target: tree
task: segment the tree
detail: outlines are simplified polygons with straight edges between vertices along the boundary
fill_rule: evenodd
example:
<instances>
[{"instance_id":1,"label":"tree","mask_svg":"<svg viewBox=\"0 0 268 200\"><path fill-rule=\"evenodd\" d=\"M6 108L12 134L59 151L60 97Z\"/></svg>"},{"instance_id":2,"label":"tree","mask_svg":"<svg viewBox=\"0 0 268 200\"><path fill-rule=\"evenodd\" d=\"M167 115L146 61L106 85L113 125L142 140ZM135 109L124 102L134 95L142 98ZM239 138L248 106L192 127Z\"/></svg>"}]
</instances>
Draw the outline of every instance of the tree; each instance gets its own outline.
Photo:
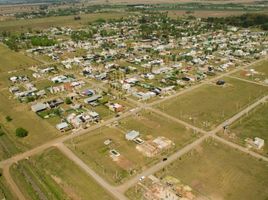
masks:
<instances>
[{"instance_id":1,"label":"tree","mask_svg":"<svg viewBox=\"0 0 268 200\"><path fill-rule=\"evenodd\" d=\"M17 128L16 131L16 135L17 137L21 137L22 138L27 136L28 135L28 131L23 128Z\"/></svg>"},{"instance_id":2,"label":"tree","mask_svg":"<svg viewBox=\"0 0 268 200\"><path fill-rule=\"evenodd\" d=\"M65 99L65 103L69 105L70 104L72 104L72 100L68 97Z\"/></svg>"}]
</instances>

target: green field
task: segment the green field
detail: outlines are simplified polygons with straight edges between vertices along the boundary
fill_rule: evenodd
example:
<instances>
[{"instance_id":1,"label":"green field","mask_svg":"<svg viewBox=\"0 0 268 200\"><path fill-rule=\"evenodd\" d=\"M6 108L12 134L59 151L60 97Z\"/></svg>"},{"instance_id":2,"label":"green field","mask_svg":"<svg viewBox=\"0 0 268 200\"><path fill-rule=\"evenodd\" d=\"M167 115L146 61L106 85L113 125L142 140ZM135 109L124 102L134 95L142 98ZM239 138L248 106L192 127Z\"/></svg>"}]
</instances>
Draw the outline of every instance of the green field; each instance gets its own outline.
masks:
<instances>
[{"instance_id":1,"label":"green field","mask_svg":"<svg viewBox=\"0 0 268 200\"><path fill-rule=\"evenodd\" d=\"M11 50L7 47L1 44L0 45L0 53L1 57L0 62L0 73L9 71L16 70L24 69L33 65L39 64L38 63L38 62L29 57L26 56L21 53L15 52ZM0 25L0 30L2 30L1 27Z\"/></svg>"},{"instance_id":2,"label":"green field","mask_svg":"<svg viewBox=\"0 0 268 200\"><path fill-rule=\"evenodd\" d=\"M265 95L268 91L266 87L261 86L238 80L230 78L223 78L227 83L223 86L218 86L215 84L208 84L201 87L183 95L157 105L157 108L177 118L179 118L187 122L204 129L209 130L214 128L222 122L234 115L241 110L247 106L251 104L259 98Z\"/></svg>"},{"instance_id":3,"label":"green field","mask_svg":"<svg viewBox=\"0 0 268 200\"><path fill-rule=\"evenodd\" d=\"M246 69L240 71L234 74L234 76L245 79L250 80L256 82L261 82L261 83L266 80L268 80L268 60L264 60L266 61L263 61ZM249 74L249 70L253 70L252 69L256 71L256 74L246 75Z\"/></svg>"},{"instance_id":4,"label":"green field","mask_svg":"<svg viewBox=\"0 0 268 200\"><path fill-rule=\"evenodd\" d=\"M61 27L63 26L80 27L101 18L104 19L117 19L122 17L127 16L127 13L121 12L108 12L106 13L82 14L81 16L81 20L74 20L74 16L67 16L49 17L43 18L16 20L4 21L0 22L0 30L5 31L27 31L28 29L32 29L36 30L39 29L43 29L51 27Z\"/></svg>"},{"instance_id":5,"label":"green field","mask_svg":"<svg viewBox=\"0 0 268 200\"><path fill-rule=\"evenodd\" d=\"M3 200L16 200L18 199L14 196L13 195L7 183L2 174L2 172L0 169L0 199Z\"/></svg>"},{"instance_id":6,"label":"green field","mask_svg":"<svg viewBox=\"0 0 268 200\"><path fill-rule=\"evenodd\" d=\"M18 186L24 194L26 199L30 199L34 200L41 199L43 195L52 200L73 199L85 200L92 199L105 200L109 200L114 199L109 195L90 177L71 161L62 155L60 151L56 149L52 148L47 150L41 154L35 156L27 160L20 161L19 164L14 164L11 168L11 174Z\"/></svg>"},{"instance_id":7,"label":"green field","mask_svg":"<svg viewBox=\"0 0 268 200\"><path fill-rule=\"evenodd\" d=\"M258 152L265 155L266 156L268 156L268 105L266 102L266 104L258 106L258 107L246 116L245 116L238 121L237 121L232 125L231 126L228 134L219 133L221 136L231 140L242 145L246 145L245 140L247 138L255 139L253 138L258 137L264 139L265 141L264 149ZM235 134L235 137L232 135Z\"/></svg>"},{"instance_id":8,"label":"green field","mask_svg":"<svg viewBox=\"0 0 268 200\"><path fill-rule=\"evenodd\" d=\"M60 136L61 134L45 120L43 120L34 113L30 109L29 105L22 104L12 98L9 92L5 90L0 92L0 122L5 128L10 139L15 142L16 146L21 147L23 150L37 146L43 143L52 139ZM15 131L17 127L22 127L26 129L29 133L27 137L23 138L19 138L15 136ZM7 122L5 119L6 116L10 116L13 120L11 122Z\"/></svg>"},{"instance_id":9,"label":"green field","mask_svg":"<svg viewBox=\"0 0 268 200\"><path fill-rule=\"evenodd\" d=\"M163 177L167 175L172 175L191 187L195 190L211 199L221 199L236 200L240 199L249 200L266 200L268 197L268 191L267 187L268 183L268 166L266 162L257 160L253 157L251 157L241 152L224 145L213 140L209 139L203 143L198 147L185 155L163 170L159 171L156 175L159 177Z\"/></svg>"},{"instance_id":10,"label":"green field","mask_svg":"<svg viewBox=\"0 0 268 200\"><path fill-rule=\"evenodd\" d=\"M86 135L81 136L72 140L67 143L67 146L73 150L78 157L79 157L93 169L102 176L107 179L110 183L115 184L122 183L131 176L145 169L158 161L165 156L186 145L196 139L199 135L171 121L162 118L154 114L145 113L139 117L131 117L119 122L119 127L110 127L112 128L105 127L92 132ZM125 140L125 134L127 131L132 129L140 131L141 137L142 139L146 140L160 136L164 136L173 141L176 144L171 148L152 158L148 158L144 156L136 150L136 143ZM113 161L108 152L112 149L117 150L123 157L122 161L118 162ZM104 141L111 138L112 142L111 146L105 146Z\"/></svg>"}]
</instances>

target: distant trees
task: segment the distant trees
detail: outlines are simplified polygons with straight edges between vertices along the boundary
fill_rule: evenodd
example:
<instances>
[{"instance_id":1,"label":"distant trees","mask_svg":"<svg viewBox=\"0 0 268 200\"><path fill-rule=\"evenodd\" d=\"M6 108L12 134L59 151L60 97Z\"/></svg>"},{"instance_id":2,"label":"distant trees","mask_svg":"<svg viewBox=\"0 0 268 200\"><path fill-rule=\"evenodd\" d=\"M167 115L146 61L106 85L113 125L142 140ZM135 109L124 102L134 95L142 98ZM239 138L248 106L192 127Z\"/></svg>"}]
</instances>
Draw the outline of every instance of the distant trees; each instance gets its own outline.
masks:
<instances>
[{"instance_id":1,"label":"distant trees","mask_svg":"<svg viewBox=\"0 0 268 200\"><path fill-rule=\"evenodd\" d=\"M245 14L238 16L234 16L222 18L212 17L208 17L206 21L209 22L217 24L217 23L230 25L243 27L246 28L254 26L258 26L264 30L268 30L268 15L266 14L248 13L249 14Z\"/></svg>"},{"instance_id":2,"label":"distant trees","mask_svg":"<svg viewBox=\"0 0 268 200\"><path fill-rule=\"evenodd\" d=\"M28 131L26 129L22 128L17 128L15 132L17 137L21 137L22 138L27 136L28 135Z\"/></svg>"},{"instance_id":3,"label":"distant trees","mask_svg":"<svg viewBox=\"0 0 268 200\"><path fill-rule=\"evenodd\" d=\"M56 41L54 39L50 39L46 36L35 36L31 38L31 44L34 46L52 46L56 44Z\"/></svg>"},{"instance_id":4,"label":"distant trees","mask_svg":"<svg viewBox=\"0 0 268 200\"><path fill-rule=\"evenodd\" d=\"M87 40L93 37L93 33L90 31L73 31L71 35L71 38L72 40L77 42L78 41L82 41Z\"/></svg>"}]
</instances>

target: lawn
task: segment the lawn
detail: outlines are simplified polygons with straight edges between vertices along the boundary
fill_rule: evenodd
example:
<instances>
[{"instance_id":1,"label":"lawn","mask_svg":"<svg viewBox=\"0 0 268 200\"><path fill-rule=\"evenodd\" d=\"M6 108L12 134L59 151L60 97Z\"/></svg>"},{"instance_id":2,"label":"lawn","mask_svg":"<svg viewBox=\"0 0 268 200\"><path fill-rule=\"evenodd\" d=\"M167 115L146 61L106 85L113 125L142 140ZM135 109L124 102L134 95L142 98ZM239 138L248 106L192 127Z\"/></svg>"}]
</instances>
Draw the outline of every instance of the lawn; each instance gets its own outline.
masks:
<instances>
[{"instance_id":1,"label":"lawn","mask_svg":"<svg viewBox=\"0 0 268 200\"><path fill-rule=\"evenodd\" d=\"M156 105L157 108L175 117L183 120L189 123L204 129L209 130L213 129L218 125L234 115L243 109L247 106L251 104L259 98L265 95L268 91L266 87L261 86L238 80L227 77L223 79L227 82L224 86L218 86L214 83L205 85L183 95L164 102L160 104Z\"/></svg>"},{"instance_id":2,"label":"lawn","mask_svg":"<svg viewBox=\"0 0 268 200\"><path fill-rule=\"evenodd\" d=\"M75 154L99 174L108 180L112 184L118 184L123 182L133 175L138 173L159 161L165 156L172 153L176 150L188 144L197 138L199 135L171 121L166 120L154 114L145 113L138 117L130 117L122 121L120 121L118 127L107 127L101 128L90 133L79 137L67 142L67 146L73 150ZM145 140L151 139L160 136L164 136L173 141L176 144L168 150L162 152L154 157L150 158L144 156L136 150L136 143L125 140L125 134L127 131L132 129L140 131L140 137ZM110 156L109 150L111 150L114 149L120 153L122 157L122 160L118 162L112 160ZM104 145L104 141L110 139L113 141L110 145Z\"/></svg>"},{"instance_id":3,"label":"lawn","mask_svg":"<svg viewBox=\"0 0 268 200\"><path fill-rule=\"evenodd\" d=\"M253 199L258 200L264 200L268 198L268 191L267 187L268 183L268 166L266 162L255 159L255 158L210 139L209 139L198 147L185 155L167 167L156 174L159 177L163 177L167 175L171 175L177 178L183 182L189 185L198 192L212 199L222 199L235 200L240 199L249 200Z\"/></svg>"},{"instance_id":4,"label":"lawn","mask_svg":"<svg viewBox=\"0 0 268 200\"><path fill-rule=\"evenodd\" d=\"M29 57L26 56L21 53L15 52L11 50L7 47L1 44L0 45L0 53L1 57L0 62L0 73L14 70L24 69L33 65L39 64L38 63L38 62ZM2 30L1 27L0 29ZM0 23L1 25L1 21Z\"/></svg>"},{"instance_id":5,"label":"lawn","mask_svg":"<svg viewBox=\"0 0 268 200\"><path fill-rule=\"evenodd\" d=\"M118 12L106 12L108 13L103 13L83 14L79 16L81 16L81 20L74 20L74 16L65 16L49 17L32 19L14 20L4 21L0 22L0 29L3 31L26 31L29 29L43 29L51 27L60 27L64 26L79 27L86 25L90 22L92 22L100 18L108 20L109 19L118 19L126 16L130 13Z\"/></svg>"},{"instance_id":6,"label":"lawn","mask_svg":"<svg viewBox=\"0 0 268 200\"><path fill-rule=\"evenodd\" d=\"M113 199L110 195L105 192L98 184L81 169L71 161L62 155L60 151L54 148L52 148L47 150L41 154L34 156L27 160L20 161L19 164L14 164L11 168L11 174L21 190L27 199L35 200L40 199L44 196L48 199L54 200L59 199L74 199L85 200L92 199L105 200L109 200Z\"/></svg>"},{"instance_id":7,"label":"lawn","mask_svg":"<svg viewBox=\"0 0 268 200\"><path fill-rule=\"evenodd\" d=\"M16 200L18 199L14 196L13 196L12 192L9 187L5 179L2 174L2 172L0 169L0 199L3 200Z\"/></svg>"},{"instance_id":8,"label":"lawn","mask_svg":"<svg viewBox=\"0 0 268 200\"><path fill-rule=\"evenodd\" d=\"M37 146L45 142L53 139L62 135L57 131L55 127L51 126L47 121L42 119L33 112L30 109L29 105L17 102L9 92L5 90L0 92L0 122L5 128L7 132L8 137L18 146L23 150ZM19 127L25 128L29 133L27 137L23 138L19 138L15 136L15 130ZM10 116L13 120L11 122L7 122L5 119L6 116Z\"/></svg>"},{"instance_id":9,"label":"lawn","mask_svg":"<svg viewBox=\"0 0 268 200\"><path fill-rule=\"evenodd\" d=\"M259 153L263 154L268 157L268 106L267 102L266 104L258 106L258 107L246 116L245 116L238 121L237 121L232 125L231 126L228 134L219 133L220 135L229 139L237 143L244 145L246 144L245 141L246 138L250 138L254 139L256 136L265 140L265 144L263 150L259 151Z\"/></svg>"}]
</instances>

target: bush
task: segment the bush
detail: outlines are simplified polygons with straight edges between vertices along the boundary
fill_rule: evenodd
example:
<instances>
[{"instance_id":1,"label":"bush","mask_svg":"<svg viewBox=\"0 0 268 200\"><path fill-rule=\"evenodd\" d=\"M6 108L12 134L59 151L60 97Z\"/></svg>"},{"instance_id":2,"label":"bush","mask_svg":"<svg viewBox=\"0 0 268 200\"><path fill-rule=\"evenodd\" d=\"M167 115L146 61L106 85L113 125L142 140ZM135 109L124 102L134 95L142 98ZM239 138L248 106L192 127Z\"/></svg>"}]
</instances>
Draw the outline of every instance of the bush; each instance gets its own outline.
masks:
<instances>
[{"instance_id":1,"label":"bush","mask_svg":"<svg viewBox=\"0 0 268 200\"><path fill-rule=\"evenodd\" d=\"M65 100L65 103L69 105L70 104L72 104L72 100L71 99L67 97Z\"/></svg>"},{"instance_id":2,"label":"bush","mask_svg":"<svg viewBox=\"0 0 268 200\"><path fill-rule=\"evenodd\" d=\"M26 137L28 135L28 131L23 128L17 128L16 131L16 136L19 137Z\"/></svg>"},{"instance_id":3,"label":"bush","mask_svg":"<svg viewBox=\"0 0 268 200\"><path fill-rule=\"evenodd\" d=\"M12 118L10 116L6 116L6 121L8 122L12 121Z\"/></svg>"}]
</instances>

